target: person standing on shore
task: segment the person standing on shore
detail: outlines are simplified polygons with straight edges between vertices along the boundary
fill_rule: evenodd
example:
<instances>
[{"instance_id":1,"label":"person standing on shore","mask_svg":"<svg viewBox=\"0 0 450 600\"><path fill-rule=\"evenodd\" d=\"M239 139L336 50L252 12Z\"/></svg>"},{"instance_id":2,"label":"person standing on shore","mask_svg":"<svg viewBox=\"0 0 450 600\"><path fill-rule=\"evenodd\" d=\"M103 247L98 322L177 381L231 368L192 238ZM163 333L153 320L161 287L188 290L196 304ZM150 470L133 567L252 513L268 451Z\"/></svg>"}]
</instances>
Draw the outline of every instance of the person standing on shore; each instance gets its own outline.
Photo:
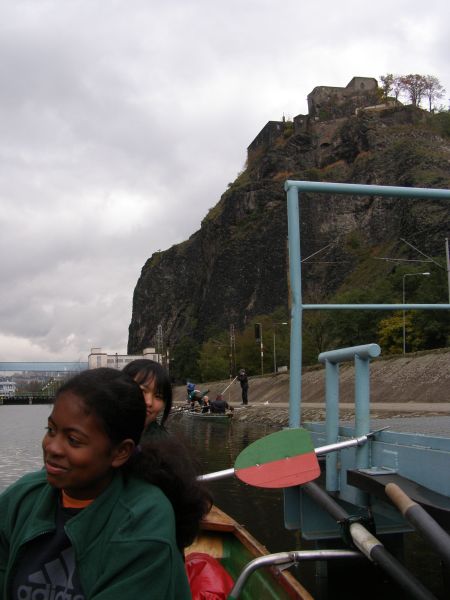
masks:
<instances>
[{"instance_id":1,"label":"person standing on shore","mask_svg":"<svg viewBox=\"0 0 450 600\"><path fill-rule=\"evenodd\" d=\"M248 377L246 373L245 369L240 369L238 375L238 379L240 383L241 387L242 397L242 405L247 405L248 403L248 387L249 389Z\"/></svg>"}]
</instances>

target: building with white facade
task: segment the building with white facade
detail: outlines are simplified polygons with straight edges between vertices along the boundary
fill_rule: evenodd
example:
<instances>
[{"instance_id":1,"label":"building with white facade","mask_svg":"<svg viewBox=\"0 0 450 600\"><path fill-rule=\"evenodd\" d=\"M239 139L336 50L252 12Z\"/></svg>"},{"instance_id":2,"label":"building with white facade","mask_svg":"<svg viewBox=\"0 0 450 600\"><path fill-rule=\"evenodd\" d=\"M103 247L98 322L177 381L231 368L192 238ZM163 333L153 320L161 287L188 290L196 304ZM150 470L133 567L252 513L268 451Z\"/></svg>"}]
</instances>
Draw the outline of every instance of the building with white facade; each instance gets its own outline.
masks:
<instances>
[{"instance_id":1,"label":"building with white facade","mask_svg":"<svg viewBox=\"0 0 450 600\"><path fill-rule=\"evenodd\" d=\"M133 361L133 360L146 358L161 363L161 355L157 353L154 348L145 348L142 355L124 355L116 353L114 354L107 354L106 352L102 352L102 348L91 348L91 351L88 357L88 369L93 369L101 367L105 367L114 368L120 370L127 364Z\"/></svg>"},{"instance_id":2,"label":"building with white facade","mask_svg":"<svg viewBox=\"0 0 450 600\"><path fill-rule=\"evenodd\" d=\"M1 379L0 382L0 396L5 397L11 397L15 396L16 392L17 385L15 381Z\"/></svg>"}]
</instances>

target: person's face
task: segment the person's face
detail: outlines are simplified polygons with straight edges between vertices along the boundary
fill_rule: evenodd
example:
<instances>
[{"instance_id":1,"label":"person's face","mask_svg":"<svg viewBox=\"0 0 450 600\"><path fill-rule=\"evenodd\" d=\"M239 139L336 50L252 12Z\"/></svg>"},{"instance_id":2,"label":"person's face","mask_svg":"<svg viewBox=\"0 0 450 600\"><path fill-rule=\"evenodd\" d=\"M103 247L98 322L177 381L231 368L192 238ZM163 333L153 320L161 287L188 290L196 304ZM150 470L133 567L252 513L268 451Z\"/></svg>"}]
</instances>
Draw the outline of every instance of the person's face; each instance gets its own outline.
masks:
<instances>
[{"instance_id":1,"label":"person's face","mask_svg":"<svg viewBox=\"0 0 450 600\"><path fill-rule=\"evenodd\" d=\"M133 443L129 440L131 447L126 457L121 453L123 449L121 444L114 446L104 431L99 420L95 414L86 414L84 400L71 392L65 392L58 397L55 403L51 414L48 419L48 427L42 443L45 468L47 472L47 480L54 487L65 490L69 496L79 499L91 499L99 495L111 482L115 469L125 462L132 450Z\"/></svg>"},{"instance_id":2,"label":"person's face","mask_svg":"<svg viewBox=\"0 0 450 600\"><path fill-rule=\"evenodd\" d=\"M156 394L155 390L156 386L155 377L151 376L144 382L139 384L144 396L146 407L146 413L145 428L152 422L156 421L159 414L163 411L165 403L162 397Z\"/></svg>"}]
</instances>

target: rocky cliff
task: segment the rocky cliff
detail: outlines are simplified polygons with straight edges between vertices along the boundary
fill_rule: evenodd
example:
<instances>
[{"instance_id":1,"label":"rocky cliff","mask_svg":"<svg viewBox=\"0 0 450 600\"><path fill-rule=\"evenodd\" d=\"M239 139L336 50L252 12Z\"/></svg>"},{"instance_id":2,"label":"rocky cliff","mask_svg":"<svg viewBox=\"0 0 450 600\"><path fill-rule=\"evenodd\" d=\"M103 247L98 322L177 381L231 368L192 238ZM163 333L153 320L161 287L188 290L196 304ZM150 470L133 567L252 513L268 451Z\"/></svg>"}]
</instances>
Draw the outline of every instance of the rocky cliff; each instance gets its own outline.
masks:
<instances>
[{"instance_id":1,"label":"rocky cliff","mask_svg":"<svg viewBox=\"0 0 450 600\"><path fill-rule=\"evenodd\" d=\"M293 127L286 126L278 138L249 155L247 167L230 186L203 221L200 229L186 241L165 251L155 253L145 264L134 291L132 319L129 329L128 353L137 353L147 346L154 346L157 327L161 323L166 343L172 346L185 336L199 342L233 324L239 328L255 315L271 313L278 307L287 305L287 225L286 202L283 184L286 179L346 182L368 184L450 188L450 138L439 132L431 115L413 107L397 107L380 110L361 110L354 116L326 121L310 120L304 130L296 133ZM304 267L303 295L306 300L323 300L336 292L353 271L359 258L354 246L362 243L367 251L407 256L411 249L398 241L403 237L414 243L419 233L421 250L429 254L442 253L443 240L448 234L450 208L448 203L394 199L304 195L301 208L302 256L306 257L330 244L330 251L321 255L323 263Z\"/></svg>"}]
</instances>

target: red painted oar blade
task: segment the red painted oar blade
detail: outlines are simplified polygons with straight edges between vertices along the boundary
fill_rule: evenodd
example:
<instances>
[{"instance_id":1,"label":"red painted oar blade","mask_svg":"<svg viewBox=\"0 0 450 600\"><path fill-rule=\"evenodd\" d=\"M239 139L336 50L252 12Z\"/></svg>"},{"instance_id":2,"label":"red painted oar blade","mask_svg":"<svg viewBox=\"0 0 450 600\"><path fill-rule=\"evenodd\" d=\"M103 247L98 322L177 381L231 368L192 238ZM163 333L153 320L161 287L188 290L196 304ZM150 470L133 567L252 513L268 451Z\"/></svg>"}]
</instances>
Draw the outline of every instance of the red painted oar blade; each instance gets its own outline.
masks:
<instances>
[{"instance_id":1,"label":"red painted oar blade","mask_svg":"<svg viewBox=\"0 0 450 600\"><path fill-rule=\"evenodd\" d=\"M256 441L241 452L235 463L235 473L238 478L248 484L259 487L276 488L288 487L301 484L319 477L320 469L309 432L303 429L287 429L270 435Z\"/></svg>"},{"instance_id":2,"label":"red painted oar blade","mask_svg":"<svg viewBox=\"0 0 450 600\"><path fill-rule=\"evenodd\" d=\"M236 471L236 476L242 481L253 486L267 488L281 488L299 485L310 481L316 478L320 475L320 469L316 455L313 451L312 453L302 454L294 457L290 457L260 465L249 467Z\"/></svg>"}]
</instances>

